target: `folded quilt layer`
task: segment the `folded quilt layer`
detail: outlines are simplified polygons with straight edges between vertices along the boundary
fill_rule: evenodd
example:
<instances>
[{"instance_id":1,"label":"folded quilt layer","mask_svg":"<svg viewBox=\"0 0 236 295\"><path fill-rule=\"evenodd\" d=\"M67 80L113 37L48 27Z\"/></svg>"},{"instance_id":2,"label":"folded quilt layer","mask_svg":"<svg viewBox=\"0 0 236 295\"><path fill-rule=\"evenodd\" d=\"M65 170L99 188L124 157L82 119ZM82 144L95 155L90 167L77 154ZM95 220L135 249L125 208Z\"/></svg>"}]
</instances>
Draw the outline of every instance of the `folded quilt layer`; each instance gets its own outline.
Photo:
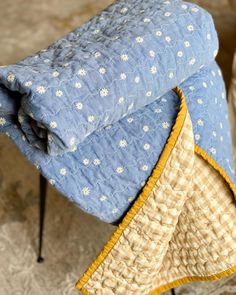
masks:
<instances>
[{"instance_id":1,"label":"folded quilt layer","mask_svg":"<svg viewBox=\"0 0 236 295\"><path fill-rule=\"evenodd\" d=\"M70 33L44 50L14 65L0 68L0 131L5 132L14 140L24 154L34 163L53 185L86 212L94 215L107 222L117 221L128 209L145 183L161 154L179 109L179 98L171 89L180 83L187 94L187 101L194 128L195 142L207 151L223 168L233 182L233 167L228 127L224 88L220 71L213 62L218 49L218 41L211 15L195 5L178 1L140 1L118 1L80 28Z\"/></svg>"}]
</instances>

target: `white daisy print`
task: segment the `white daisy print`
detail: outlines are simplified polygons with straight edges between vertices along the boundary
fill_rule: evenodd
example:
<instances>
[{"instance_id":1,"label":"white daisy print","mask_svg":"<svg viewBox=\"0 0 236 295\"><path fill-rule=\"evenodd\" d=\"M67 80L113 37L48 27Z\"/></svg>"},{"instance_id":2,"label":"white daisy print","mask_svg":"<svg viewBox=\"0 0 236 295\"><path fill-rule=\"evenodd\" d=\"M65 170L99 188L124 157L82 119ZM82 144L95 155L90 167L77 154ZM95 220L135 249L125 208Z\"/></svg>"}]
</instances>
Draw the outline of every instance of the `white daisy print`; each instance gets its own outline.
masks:
<instances>
[{"instance_id":1,"label":"white daisy print","mask_svg":"<svg viewBox=\"0 0 236 295\"><path fill-rule=\"evenodd\" d=\"M128 200L128 202L132 202L135 198L136 197L129 197Z\"/></svg>"},{"instance_id":2,"label":"white daisy print","mask_svg":"<svg viewBox=\"0 0 236 295\"><path fill-rule=\"evenodd\" d=\"M169 42L167 43L171 42L171 37L170 36L166 36L165 38L166 42Z\"/></svg>"},{"instance_id":3,"label":"white daisy print","mask_svg":"<svg viewBox=\"0 0 236 295\"><path fill-rule=\"evenodd\" d=\"M190 42L189 41L185 41L184 44L186 48L190 47Z\"/></svg>"},{"instance_id":4,"label":"white daisy print","mask_svg":"<svg viewBox=\"0 0 236 295\"><path fill-rule=\"evenodd\" d=\"M130 116L127 120L128 123L132 123L134 119L131 117Z\"/></svg>"},{"instance_id":5,"label":"white daisy print","mask_svg":"<svg viewBox=\"0 0 236 295\"><path fill-rule=\"evenodd\" d=\"M154 54L156 53L152 50L149 51L149 56L153 58L154 58L156 54Z\"/></svg>"},{"instance_id":6,"label":"white daisy print","mask_svg":"<svg viewBox=\"0 0 236 295\"><path fill-rule=\"evenodd\" d=\"M100 197L100 201L103 202L107 200L107 196L103 195Z\"/></svg>"},{"instance_id":7,"label":"white daisy print","mask_svg":"<svg viewBox=\"0 0 236 295\"><path fill-rule=\"evenodd\" d=\"M100 96L102 97L106 97L108 94L108 89L106 88L102 88L100 91Z\"/></svg>"},{"instance_id":8,"label":"white daisy print","mask_svg":"<svg viewBox=\"0 0 236 295\"><path fill-rule=\"evenodd\" d=\"M187 27L188 31L194 31L194 29L193 25L188 25Z\"/></svg>"},{"instance_id":9,"label":"white daisy print","mask_svg":"<svg viewBox=\"0 0 236 295\"><path fill-rule=\"evenodd\" d=\"M151 21L150 18L144 18L143 21L145 23L149 23Z\"/></svg>"},{"instance_id":10,"label":"white daisy print","mask_svg":"<svg viewBox=\"0 0 236 295\"><path fill-rule=\"evenodd\" d=\"M147 171L148 170L148 166L147 165L143 165L141 169L144 171Z\"/></svg>"},{"instance_id":11,"label":"white daisy print","mask_svg":"<svg viewBox=\"0 0 236 295\"><path fill-rule=\"evenodd\" d=\"M138 76L136 76L134 81L136 82L134 83L139 83L140 81L140 77Z\"/></svg>"},{"instance_id":12,"label":"white daisy print","mask_svg":"<svg viewBox=\"0 0 236 295\"><path fill-rule=\"evenodd\" d=\"M57 127L57 123L54 121L53 120L50 124L50 127L54 129Z\"/></svg>"},{"instance_id":13,"label":"white daisy print","mask_svg":"<svg viewBox=\"0 0 236 295\"><path fill-rule=\"evenodd\" d=\"M124 99L125 101L124 97L120 97L118 100L119 105L120 104L124 103Z\"/></svg>"},{"instance_id":14,"label":"white daisy print","mask_svg":"<svg viewBox=\"0 0 236 295\"><path fill-rule=\"evenodd\" d=\"M144 40L143 37L139 36L137 37L136 38L136 42L139 43L143 43Z\"/></svg>"},{"instance_id":15,"label":"white daisy print","mask_svg":"<svg viewBox=\"0 0 236 295\"><path fill-rule=\"evenodd\" d=\"M93 164L96 166L100 165L101 163L100 159L94 159Z\"/></svg>"},{"instance_id":16,"label":"white daisy print","mask_svg":"<svg viewBox=\"0 0 236 295\"><path fill-rule=\"evenodd\" d=\"M60 97L64 94L63 93L61 90L57 90L56 92L56 96L59 97Z\"/></svg>"},{"instance_id":17,"label":"white daisy print","mask_svg":"<svg viewBox=\"0 0 236 295\"><path fill-rule=\"evenodd\" d=\"M210 40L211 40L211 34L209 33L207 33L207 39Z\"/></svg>"},{"instance_id":18,"label":"white daisy print","mask_svg":"<svg viewBox=\"0 0 236 295\"><path fill-rule=\"evenodd\" d=\"M203 126L204 124L203 120L199 119L197 122L197 123L199 126Z\"/></svg>"},{"instance_id":19,"label":"white daisy print","mask_svg":"<svg viewBox=\"0 0 236 295\"><path fill-rule=\"evenodd\" d=\"M122 54L121 56L121 60L124 61L128 61L129 57L127 54Z\"/></svg>"},{"instance_id":20,"label":"white daisy print","mask_svg":"<svg viewBox=\"0 0 236 295\"><path fill-rule=\"evenodd\" d=\"M167 122L163 122L162 125L163 128L166 129L169 127L169 123Z\"/></svg>"},{"instance_id":21,"label":"white daisy print","mask_svg":"<svg viewBox=\"0 0 236 295\"><path fill-rule=\"evenodd\" d=\"M24 121L24 117L20 115L18 115L18 119L19 123L23 123Z\"/></svg>"},{"instance_id":22,"label":"white daisy print","mask_svg":"<svg viewBox=\"0 0 236 295\"><path fill-rule=\"evenodd\" d=\"M156 74L157 72L157 68L154 66L153 65L150 69L150 71L152 74Z\"/></svg>"},{"instance_id":23,"label":"white daisy print","mask_svg":"<svg viewBox=\"0 0 236 295\"><path fill-rule=\"evenodd\" d=\"M58 77L59 76L59 72L58 71L54 71L52 74L53 77Z\"/></svg>"},{"instance_id":24,"label":"white daisy print","mask_svg":"<svg viewBox=\"0 0 236 295\"><path fill-rule=\"evenodd\" d=\"M148 132L149 130L149 126L145 125L144 127L143 125L143 130L144 132Z\"/></svg>"},{"instance_id":25,"label":"white daisy print","mask_svg":"<svg viewBox=\"0 0 236 295\"><path fill-rule=\"evenodd\" d=\"M191 10L194 12L198 12L200 10L196 7L193 7Z\"/></svg>"},{"instance_id":26,"label":"white daisy print","mask_svg":"<svg viewBox=\"0 0 236 295\"><path fill-rule=\"evenodd\" d=\"M26 81L24 85L27 87L31 87L33 83L31 82L33 81Z\"/></svg>"},{"instance_id":27,"label":"white daisy print","mask_svg":"<svg viewBox=\"0 0 236 295\"><path fill-rule=\"evenodd\" d=\"M119 146L123 148L127 146L127 141L124 139L122 139L121 141L120 139Z\"/></svg>"},{"instance_id":28,"label":"white daisy print","mask_svg":"<svg viewBox=\"0 0 236 295\"><path fill-rule=\"evenodd\" d=\"M156 36L160 37L161 35L162 37L162 32L158 30L157 32L156 30Z\"/></svg>"},{"instance_id":29,"label":"white daisy print","mask_svg":"<svg viewBox=\"0 0 236 295\"><path fill-rule=\"evenodd\" d=\"M39 94L43 94L47 91L46 90L44 86L38 86L36 89L36 90Z\"/></svg>"},{"instance_id":30,"label":"white daisy print","mask_svg":"<svg viewBox=\"0 0 236 295\"><path fill-rule=\"evenodd\" d=\"M189 86L189 89L192 91L196 90L195 89L195 87L193 86Z\"/></svg>"},{"instance_id":31,"label":"white daisy print","mask_svg":"<svg viewBox=\"0 0 236 295\"><path fill-rule=\"evenodd\" d=\"M83 158L83 163L85 166L89 165L89 161L90 163L89 159L85 158L84 160Z\"/></svg>"},{"instance_id":32,"label":"white daisy print","mask_svg":"<svg viewBox=\"0 0 236 295\"><path fill-rule=\"evenodd\" d=\"M90 193L90 189L88 187L84 187L82 190L82 194L85 196L88 196Z\"/></svg>"},{"instance_id":33,"label":"white daisy print","mask_svg":"<svg viewBox=\"0 0 236 295\"><path fill-rule=\"evenodd\" d=\"M25 135L22 135L22 140L25 141L26 141L26 139Z\"/></svg>"},{"instance_id":34,"label":"white daisy print","mask_svg":"<svg viewBox=\"0 0 236 295\"><path fill-rule=\"evenodd\" d=\"M80 68L82 69L79 69L78 73L80 76L84 76L88 73L87 72L84 68Z\"/></svg>"},{"instance_id":35,"label":"white daisy print","mask_svg":"<svg viewBox=\"0 0 236 295\"><path fill-rule=\"evenodd\" d=\"M153 94L151 93L153 92L149 91L147 93L146 91L146 96L149 97Z\"/></svg>"},{"instance_id":36,"label":"white daisy print","mask_svg":"<svg viewBox=\"0 0 236 295\"><path fill-rule=\"evenodd\" d=\"M99 68L99 73L101 74L105 74L106 73L106 69L104 67L100 67L102 68Z\"/></svg>"},{"instance_id":37,"label":"white daisy print","mask_svg":"<svg viewBox=\"0 0 236 295\"><path fill-rule=\"evenodd\" d=\"M15 79L15 75L13 74L9 74L7 77L7 81L9 82L13 82Z\"/></svg>"},{"instance_id":38,"label":"white daisy print","mask_svg":"<svg viewBox=\"0 0 236 295\"><path fill-rule=\"evenodd\" d=\"M69 142L71 146L74 146L75 145L75 141L76 141L75 137L73 137L69 140L71 141Z\"/></svg>"},{"instance_id":39,"label":"white daisy print","mask_svg":"<svg viewBox=\"0 0 236 295\"><path fill-rule=\"evenodd\" d=\"M127 7L123 7L120 11L123 15L125 13L129 10L128 9Z\"/></svg>"},{"instance_id":40,"label":"white daisy print","mask_svg":"<svg viewBox=\"0 0 236 295\"><path fill-rule=\"evenodd\" d=\"M202 84L204 88L207 88L208 86L206 82L203 82Z\"/></svg>"},{"instance_id":41,"label":"white daisy print","mask_svg":"<svg viewBox=\"0 0 236 295\"><path fill-rule=\"evenodd\" d=\"M190 58L189 65L194 65L196 63L196 59L195 58L192 58L191 60Z\"/></svg>"},{"instance_id":42,"label":"white daisy print","mask_svg":"<svg viewBox=\"0 0 236 295\"><path fill-rule=\"evenodd\" d=\"M201 105L202 103L203 105L203 100L201 99L197 99L197 103Z\"/></svg>"},{"instance_id":43,"label":"white daisy print","mask_svg":"<svg viewBox=\"0 0 236 295\"><path fill-rule=\"evenodd\" d=\"M150 148L150 144L146 143L146 145L145 143L143 147L144 149L145 150L149 150Z\"/></svg>"},{"instance_id":44,"label":"white daisy print","mask_svg":"<svg viewBox=\"0 0 236 295\"><path fill-rule=\"evenodd\" d=\"M67 172L65 168L61 168L60 170L60 174L64 176L65 176Z\"/></svg>"},{"instance_id":45,"label":"white daisy print","mask_svg":"<svg viewBox=\"0 0 236 295\"><path fill-rule=\"evenodd\" d=\"M80 82L76 82L75 84L75 88L80 89L82 86Z\"/></svg>"},{"instance_id":46,"label":"white daisy print","mask_svg":"<svg viewBox=\"0 0 236 295\"><path fill-rule=\"evenodd\" d=\"M76 104L76 108L79 110L81 110L83 107L83 103L81 102L77 102Z\"/></svg>"},{"instance_id":47,"label":"white daisy print","mask_svg":"<svg viewBox=\"0 0 236 295\"><path fill-rule=\"evenodd\" d=\"M97 34L101 31L99 29L95 29L93 32L95 34Z\"/></svg>"},{"instance_id":48,"label":"white daisy print","mask_svg":"<svg viewBox=\"0 0 236 295\"><path fill-rule=\"evenodd\" d=\"M174 75L173 71L172 73L171 71L168 76L170 79L173 79Z\"/></svg>"},{"instance_id":49,"label":"white daisy print","mask_svg":"<svg viewBox=\"0 0 236 295\"><path fill-rule=\"evenodd\" d=\"M118 208L113 208L112 211L113 215L114 214L118 212Z\"/></svg>"},{"instance_id":50,"label":"white daisy print","mask_svg":"<svg viewBox=\"0 0 236 295\"><path fill-rule=\"evenodd\" d=\"M120 174L124 172L124 171L123 167L117 167L116 170L117 173Z\"/></svg>"},{"instance_id":51,"label":"white daisy print","mask_svg":"<svg viewBox=\"0 0 236 295\"><path fill-rule=\"evenodd\" d=\"M3 126L6 124L6 119L2 117L0 117L0 125Z\"/></svg>"},{"instance_id":52,"label":"white daisy print","mask_svg":"<svg viewBox=\"0 0 236 295\"><path fill-rule=\"evenodd\" d=\"M215 138L217 135L215 131L213 131L212 134Z\"/></svg>"},{"instance_id":53,"label":"white daisy print","mask_svg":"<svg viewBox=\"0 0 236 295\"><path fill-rule=\"evenodd\" d=\"M182 51L178 51L177 53L177 57L183 57L183 52Z\"/></svg>"},{"instance_id":54,"label":"white daisy print","mask_svg":"<svg viewBox=\"0 0 236 295\"><path fill-rule=\"evenodd\" d=\"M196 141L200 140L200 134L195 134L195 137Z\"/></svg>"},{"instance_id":55,"label":"white daisy print","mask_svg":"<svg viewBox=\"0 0 236 295\"><path fill-rule=\"evenodd\" d=\"M153 111L156 113L161 113L162 112L161 108L157 108Z\"/></svg>"},{"instance_id":56,"label":"white daisy print","mask_svg":"<svg viewBox=\"0 0 236 295\"><path fill-rule=\"evenodd\" d=\"M55 180L53 179L49 179L49 183L52 185L55 185Z\"/></svg>"},{"instance_id":57,"label":"white daisy print","mask_svg":"<svg viewBox=\"0 0 236 295\"><path fill-rule=\"evenodd\" d=\"M211 147L210 150L211 153L215 155L216 153L216 149L213 147Z\"/></svg>"},{"instance_id":58,"label":"white daisy print","mask_svg":"<svg viewBox=\"0 0 236 295\"><path fill-rule=\"evenodd\" d=\"M120 75L120 79L123 80L125 80L127 76L126 75L125 73L121 73Z\"/></svg>"},{"instance_id":59,"label":"white daisy print","mask_svg":"<svg viewBox=\"0 0 236 295\"><path fill-rule=\"evenodd\" d=\"M171 12L165 12L164 16L168 17L171 16Z\"/></svg>"},{"instance_id":60,"label":"white daisy print","mask_svg":"<svg viewBox=\"0 0 236 295\"><path fill-rule=\"evenodd\" d=\"M95 117L93 115L89 115L91 116L88 116L88 122L92 123L93 122L95 121Z\"/></svg>"},{"instance_id":61,"label":"white daisy print","mask_svg":"<svg viewBox=\"0 0 236 295\"><path fill-rule=\"evenodd\" d=\"M99 52L95 52L94 56L96 57L94 58L98 58L101 57L101 53Z\"/></svg>"},{"instance_id":62,"label":"white daisy print","mask_svg":"<svg viewBox=\"0 0 236 295\"><path fill-rule=\"evenodd\" d=\"M184 4L180 7L182 7L182 9L186 10L187 9L187 5Z\"/></svg>"}]
</instances>

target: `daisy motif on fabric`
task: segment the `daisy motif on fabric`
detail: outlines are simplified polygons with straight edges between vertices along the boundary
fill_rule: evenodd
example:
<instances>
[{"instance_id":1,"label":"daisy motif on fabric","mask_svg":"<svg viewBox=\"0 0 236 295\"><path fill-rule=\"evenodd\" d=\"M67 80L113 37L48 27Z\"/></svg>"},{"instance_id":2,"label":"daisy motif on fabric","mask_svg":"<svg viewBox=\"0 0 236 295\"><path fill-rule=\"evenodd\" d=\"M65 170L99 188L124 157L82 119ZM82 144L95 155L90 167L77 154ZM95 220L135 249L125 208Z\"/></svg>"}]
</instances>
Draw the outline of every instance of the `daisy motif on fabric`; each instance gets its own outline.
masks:
<instances>
[{"instance_id":1,"label":"daisy motif on fabric","mask_svg":"<svg viewBox=\"0 0 236 295\"><path fill-rule=\"evenodd\" d=\"M137 37L136 38L136 42L139 43L143 43L144 40L143 37L139 36Z\"/></svg>"},{"instance_id":2,"label":"daisy motif on fabric","mask_svg":"<svg viewBox=\"0 0 236 295\"><path fill-rule=\"evenodd\" d=\"M77 102L76 104L76 108L79 110L80 110L84 107L83 106L82 102Z\"/></svg>"},{"instance_id":3,"label":"daisy motif on fabric","mask_svg":"<svg viewBox=\"0 0 236 295\"><path fill-rule=\"evenodd\" d=\"M50 124L50 127L53 129L57 128L57 123L54 121L53 120Z\"/></svg>"},{"instance_id":4,"label":"daisy motif on fabric","mask_svg":"<svg viewBox=\"0 0 236 295\"><path fill-rule=\"evenodd\" d=\"M108 89L106 88L102 88L100 91L100 96L102 97L106 97L108 94Z\"/></svg>"},{"instance_id":5,"label":"daisy motif on fabric","mask_svg":"<svg viewBox=\"0 0 236 295\"><path fill-rule=\"evenodd\" d=\"M7 81L9 82L13 82L15 79L15 75L13 74L9 74L7 77Z\"/></svg>"},{"instance_id":6,"label":"daisy motif on fabric","mask_svg":"<svg viewBox=\"0 0 236 295\"><path fill-rule=\"evenodd\" d=\"M123 148L127 146L127 141L124 139L122 139L121 141L120 139L119 146Z\"/></svg>"},{"instance_id":7,"label":"daisy motif on fabric","mask_svg":"<svg viewBox=\"0 0 236 295\"><path fill-rule=\"evenodd\" d=\"M152 66L150 69L150 71L152 74L156 74L157 72L157 70L156 66Z\"/></svg>"},{"instance_id":8,"label":"daisy motif on fabric","mask_svg":"<svg viewBox=\"0 0 236 295\"><path fill-rule=\"evenodd\" d=\"M100 201L103 202L107 200L107 196L103 195L100 197Z\"/></svg>"},{"instance_id":9,"label":"daisy motif on fabric","mask_svg":"<svg viewBox=\"0 0 236 295\"><path fill-rule=\"evenodd\" d=\"M67 172L65 168L61 168L60 170L60 174L64 176L68 173Z\"/></svg>"},{"instance_id":10,"label":"daisy motif on fabric","mask_svg":"<svg viewBox=\"0 0 236 295\"><path fill-rule=\"evenodd\" d=\"M120 75L120 79L123 80L127 79L126 78L126 74L125 73L121 73Z\"/></svg>"},{"instance_id":11,"label":"daisy motif on fabric","mask_svg":"<svg viewBox=\"0 0 236 295\"><path fill-rule=\"evenodd\" d=\"M82 68L78 70L78 74L81 76L85 76L87 73L87 71L83 68Z\"/></svg>"},{"instance_id":12,"label":"daisy motif on fabric","mask_svg":"<svg viewBox=\"0 0 236 295\"><path fill-rule=\"evenodd\" d=\"M166 129L169 127L169 123L167 122L163 122L162 125L163 128Z\"/></svg>"},{"instance_id":13,"label":"daisy motif on fabric","mask_svg":"<svg viewBox=\"0 0 236 295\"><path fill-rule=\"evenodd\" d=\"M46 92L46 88L43 86L38 86L36 89L36 91L40 94L44 94Z\"/></svg>"},{"instance_id":14,"label":"daisy motif on fabric","mask_svg":"<svg viewBox=\"0 0 236 295\"><path fill-rule=\"evenodd\" d=\"M60 97L64 94L63 93L61 90L57 90L56 92L56 96L59 97Z\"/></svg>"},{"instance_id":15,"label":"daisy motif on fabric","mask_svg":"<svg viewBox=\"0 0 236 295\"><path fill-rule=\"evenodd\" d=\"M101 74L105 74L106 73L106 69L104 67L100 67L102 68L99 68L99 73Z\"/></svg>"},{"instance_id":16,"label":"daisy motif on fabric","mask_svg":"<svg viewBox=\"0 0 236 295\"><path fill-rule=\"evenodd\" d=\"M2 117L0 117L0 125L3 126L6 124L6 119Z\"/></svg>"},{"instance_id":17,"label":"daisy motif on fabric","mask_svg":"<svg viewBox=\"0 0 236 295\"><path fill-rule=\"evenodd\" d=\"M75 88L80 89L82 86L80 82L76 82L75 84Z\"/></svg>"},{"instance_id":18,"label":"daisy motif on fabric","mask_svg":"<svg viewBox=\"0 0 236 295\"><path fill-rule=\"evenodd\" d=\"M126 54L122 54L121 56L121 60L124 61L128 61L129 59L128 55Z\"/></svg>"},{"instance_id":19,"label":"daisy motif on fabric","mask_svg":"<svg viewBox=\"0 0 236 295\"><path fill-rule=\"evenodd\" d=\"M124 168L122 167L117 167L116 170L117 173L120 174L124 172Z\"/></svg>"},{"instance_id":20,"label":"daisy motif on fabric","mask_svg":"<svg viewBox=\"0 0 236 295\"><path fill-rule=\"evenodd\" d=\"M31 87L33 83L31 82L33 81L26 81L24 85L27 87Z\"/></svg>"},{"instance_id":21,"label":"daisy motif on fabric","mask_svg":"<svg viewBox=\"0 0 236 295\"><path fill-rule=\"evenodd\" d=\"M96 166L100 165L101 163L100 159L94 159L93 164Z\"/></svg>"},{"instance_id":22,"label":"daisy motif on fabric","mask_svg":"<svg viewBox=\"0 0 236 295\"><path fill-rule=\"evenodd\" d=\"M90 162L89 159L85 158L83 161L83 163L85 166L89 165Z\"/></svg>"},{"instance_id":23,"label":"daisy motif on fabric","mask_svg":"<svg viewBox=\"0 0 236 295\"><path fill-rule=\"evenodd\" d=\"M144 132L148 132L149 130L149 126L145 125L144 127L143 125L143 130Z\"/></svg>"},{"instance_id":24,"label":"daisy motif on fabric","mask_svg":"<svg viewBox=\"0 0 236 295\"><path fill-rule=\"evenodd\" d=\"M82 194L85 196L88 196L90 193L90 189L88 187L84 187L82 190Z\"/></svg>"},{"instance_id":25,"label":"daisy motif on fabric","mask_svg":"<svg viewBox=\"0 0 236 295\"><path fill-rule=\"evenodd\" d=\"M144 171L147 171L148 169L148 165L144 165L140 168Z\"/></svg>"}]
</instances>

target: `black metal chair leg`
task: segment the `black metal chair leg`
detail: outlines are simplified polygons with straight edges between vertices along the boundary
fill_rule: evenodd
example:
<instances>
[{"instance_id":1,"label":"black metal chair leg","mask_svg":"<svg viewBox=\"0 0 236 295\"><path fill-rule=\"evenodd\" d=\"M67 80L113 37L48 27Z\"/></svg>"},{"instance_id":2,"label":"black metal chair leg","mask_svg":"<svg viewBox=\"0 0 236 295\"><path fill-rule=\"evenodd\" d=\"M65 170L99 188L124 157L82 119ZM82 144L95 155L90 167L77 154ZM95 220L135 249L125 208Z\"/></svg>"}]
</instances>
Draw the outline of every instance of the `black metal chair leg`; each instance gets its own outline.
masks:
<instances>
[{"instance_id":1,"label":"black metal chair leg","mask_svg":"<svg viewBox=\"0 0 236 295\"><path fill-rule=\"evenodd\" d=\"M174 287L172 290L171 288L171 293L172 295L176 295Z\"/></svg>"},{"instance_id":2,"label":"black metal chair leg","mask_svg":"<svg viewBox=\"0 0 236 295\"><path fill-rule=\"evenodd\" d=\"M44 221L45 216L46 200L47 182L47 181L40 173L39 194L39 241L38 256L37 261L38 263L42 263L44 259L43 260L42 253L43 239Z\"/></svg>"}]
</instances>

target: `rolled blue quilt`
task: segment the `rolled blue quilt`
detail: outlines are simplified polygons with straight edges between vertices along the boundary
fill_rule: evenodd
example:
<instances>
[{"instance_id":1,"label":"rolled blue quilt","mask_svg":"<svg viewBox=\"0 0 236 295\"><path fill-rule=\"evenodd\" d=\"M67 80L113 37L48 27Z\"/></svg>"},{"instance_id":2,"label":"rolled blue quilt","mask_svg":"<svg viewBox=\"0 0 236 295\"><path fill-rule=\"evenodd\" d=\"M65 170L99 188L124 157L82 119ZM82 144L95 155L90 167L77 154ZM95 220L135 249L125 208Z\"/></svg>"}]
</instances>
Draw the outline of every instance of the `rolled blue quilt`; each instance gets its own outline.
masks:
<instances>
[{"instance_id":1,"label":"rolled blue quilt","mask_svg":"<svg viewBox=\"0 0 236 295\"><path fill-rule=\"evenodd\" d=\"M160 0L120 0L113 4L79 28L63 37L45 49L13 65L0 66L0 131L8 135L16 144L22 152L56 188L83 210L109 223L119 220L132 205L151 174L166 144L180 108L180 100L177 92L173 90L177 85L183 91L193 126L195 144L206 152L225 172L230 181L235 184L225 89L221 72L215 60L218 50L218 39L211 16L203 9L193 4L177 0L168 1Z\"/></svg>"}]
</instances>

